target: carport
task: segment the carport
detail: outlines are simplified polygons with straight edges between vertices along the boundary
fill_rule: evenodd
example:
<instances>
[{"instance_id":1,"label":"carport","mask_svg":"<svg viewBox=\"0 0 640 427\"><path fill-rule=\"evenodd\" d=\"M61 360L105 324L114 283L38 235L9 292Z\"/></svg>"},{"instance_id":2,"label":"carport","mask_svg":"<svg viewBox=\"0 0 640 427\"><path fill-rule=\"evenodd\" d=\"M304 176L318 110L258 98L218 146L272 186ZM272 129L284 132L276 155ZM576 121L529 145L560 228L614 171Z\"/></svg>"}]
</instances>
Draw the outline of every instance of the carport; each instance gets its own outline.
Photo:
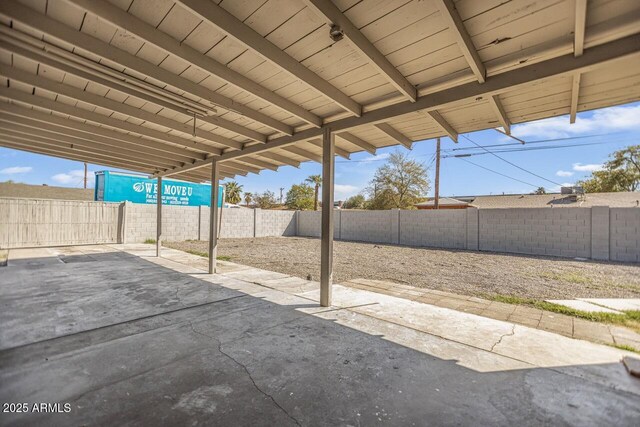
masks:
<instances>
[{"instance_id":1,"label":"carport","mask_svg":"<svg viewBox=\"0 0 640 427\"><path fill-rule=\"evenodd\" d=\"M508 135L513 124L566 114L575 122L577 112L640 100L640 5L634 1L576 0L558 2L522 0L508 2L463 0L394 1L312 0L225 1L177 0L92 0L26 1L6 0L1 2L0 74L5 78L0 93L0 146L137 171L162 179L169 176L192 181L211 181L215 190L220 179L311 161L323 162L321 306L331 306L334 158L398 144L410 149L414 142L445 136L457 141L457 134L500 127ZM209 274L216 271L217 227L210 227ZM211 224L218 223L217 191L212 192ZM162 206L158 197L158 256L161 243Z\"/></svg>"}]
</instances>

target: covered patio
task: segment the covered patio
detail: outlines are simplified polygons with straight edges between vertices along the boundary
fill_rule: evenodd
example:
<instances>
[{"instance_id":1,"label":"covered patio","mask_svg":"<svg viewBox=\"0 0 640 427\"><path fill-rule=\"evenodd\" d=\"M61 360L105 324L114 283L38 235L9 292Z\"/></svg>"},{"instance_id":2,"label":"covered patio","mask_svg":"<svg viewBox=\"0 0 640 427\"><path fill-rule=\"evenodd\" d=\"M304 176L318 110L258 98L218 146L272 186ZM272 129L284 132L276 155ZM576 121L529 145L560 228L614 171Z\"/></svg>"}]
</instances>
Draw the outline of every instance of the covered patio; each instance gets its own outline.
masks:
<instances>
[{"instance_id":1,"label":"covered patio","mask_svg":"<svg viewBox=\"0 0 640 427\"><path fill-rule=\"evenodd\" d=\"M633 425L640 416L638 380L628 375L619 360L624 351L514 324L364 290L334 285L334 307L319 308L319 283L221 261L216 275L207 274L207 259L166 248L159 259L151 245L104 245L12 250L0 282L0 323L0 401L5 402L45 402L70 404L70 413L3 413L3 424L90 425L136 424L141 425L209 424L224 425L425 425L604 425Z\"/></svg>"},{"instance_id":2,"label":"covered patio","mask_svg":"<svg viewBox=\"0 0 640 427\"><path fill-rule=\"evenodd\" d=\"M410 149L415 142L445 136L457 141L459 133L495 128L508 135L513 124L566 114L573 123L578 112L639 100L640 9L636 2L595 0L482 2L468 0L390 1L306 0L247 2L184 0L92 0L26 1L8 0L1 3L0 73L7 83L0 90L1 146L143 172L159 178L170 176L193 181L211 180L215 189L220 179L310 161L322 162L323 184L321 306L331 306L334 158L397 144ZM209 274L215 272L217 228L211 226ZM162 203L158 203L157 255L161 255ZM218 223L217 193L212 194L211 224Z\"/></svg>"}]
</instances>

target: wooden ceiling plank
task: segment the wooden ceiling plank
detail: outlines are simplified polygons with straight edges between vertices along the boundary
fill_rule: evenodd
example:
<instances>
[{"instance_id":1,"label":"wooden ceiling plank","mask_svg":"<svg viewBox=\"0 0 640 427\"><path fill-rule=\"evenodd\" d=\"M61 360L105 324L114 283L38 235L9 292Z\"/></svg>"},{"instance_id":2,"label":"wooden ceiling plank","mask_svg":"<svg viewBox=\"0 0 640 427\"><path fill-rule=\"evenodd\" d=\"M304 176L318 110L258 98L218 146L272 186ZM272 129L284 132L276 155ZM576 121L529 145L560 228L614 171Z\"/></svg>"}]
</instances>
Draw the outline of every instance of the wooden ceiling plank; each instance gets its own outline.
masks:
<instances>
[{"instance_id":1,"label":"wooden ceiling plank","mask_svg":"<svg viewBox=\"0 0 640 427\"><path fill-rule=\"evenodd\" d=\"M0 128L15 132L21 132L27 135L37 136L42 138L55 139L69 143L92 147L93 146L111 151L115 148L125 156L132 156L141 155L148 159L159 163L163 163L165 167L174 166L180 162L178 160L167 157L150 150L111 140L95 137L91 138L88 134L84 137L73 134L66 133L64 128L54 128L41 126L40 122L26 122L18 120L12 116L0 115ZM72 129L66 129L67 132ZM34 123L37 127L33 127Z\"/></svg>"},{"instance_id":2,"label":"wooden ceiling plank","mask_svg":"<svg viewBox=\"0 0 640 427\"><path fill-rule=\"evenodd\" d=\"M322 119L301 107L269 90L222 64L179 41L121 9L103 0L68 0L81 8L90 12L120 28L135 35L161 49L184 60L205 72L210 74L251 94L293 115L306 122L318 127L322 125Z\"/></svg>"},{"instance_id":3,"label":"wooden ceiling plank","mask_svg":"<svg viewBox=\"0 0 640 427\"><path fill-rule=\"evenodd\" d=\"M51 80L38 76L29 74L12 67L0 64L0 75L15 80L58 94L94 105L109 110L120 113L173 130L188 134L195 130L195 136L238 150L242 148L243 144L225 137L197 128L194 129L191 125L168 119L163 117L102 96L93 94L62 83L57 83Z\"/></svg>"},{"instance_id":4,"label":"wooden ceiling plank","mask_svg":"<svg viewBox=\"0 0 640 427\"><path fill-rule=\"evenodd\" d=\"M190 159L202 160L206 158L205 154L187 150L168 144L160 143L152 140L146 139L115 131L108 128L100 127L50 114L40 112L35 110L4 102L0 102L0 112L10 114L13 120L17 122L21 118L37 121L39 125L44 128L54 125L63 129L67 129L80 134L90 134L91 138L100 137L104 137L115 142L121 141L136 146L144 147L161 152L167 153L179 160Z\"/></svg>"},{"instance_id":5,"label":"wooden ceiling plank","mask_svg":"<svg viewBox=\"0 0 640 427\"><path fill-rule=\"evenodd\" d=\"M340 29L355 48L366 58L368 62L396 88L400 92L411 101L417 100L417 90L391 63L332 2L331 0L304 0L305 4L319 16L323 18L329 25L336 25Z\"/></svg>"},{"instance_id":6,"label":"wooden ceiling plank","mask_svg":"<svg viewBox=\"0 0 640 427\"><path fill-rule=\"evenodd\" d=\"M117 119L69 105L26 93L10 88L0 87L0 96L7 99L20 101L29 105L46 109L103 125L113 128L124 130L166 143L171 143L176 145L210 153L216 155L223 154L220 149L165 133Z\"/></svg>"},{"instance_id":7,"label":"wooden ceiling plank","mask_svg":"<svg viewBox=\"0 0 640 427\"><path fill-rule=\"evenodd\" d=\"M362 114L362 106L356 102L293 58L220 6L213 2L205 2L197 0L178 0L179 3L206 21L212 24L231 37L261 56L316 90L323 95L358 117Z\"/></svg>"},{"instance_id":8,"label":"wooden ceiling plank","mask_svg":"<svg viewBox=\"0 0 640 427\"><path fill-rule=\"evenodd\" d=\"M0 15L19 22L35 30L46 34L62 42L73 45L102 58L143 75L203 99L211 103L232 111L236 111L240 114L280 132L290 135L294 132L291 127L236 102L207 89L200 85L110 45L100 40L66 26L21 4L14 0L0 1Z\"/></svg>"}]
</instances>

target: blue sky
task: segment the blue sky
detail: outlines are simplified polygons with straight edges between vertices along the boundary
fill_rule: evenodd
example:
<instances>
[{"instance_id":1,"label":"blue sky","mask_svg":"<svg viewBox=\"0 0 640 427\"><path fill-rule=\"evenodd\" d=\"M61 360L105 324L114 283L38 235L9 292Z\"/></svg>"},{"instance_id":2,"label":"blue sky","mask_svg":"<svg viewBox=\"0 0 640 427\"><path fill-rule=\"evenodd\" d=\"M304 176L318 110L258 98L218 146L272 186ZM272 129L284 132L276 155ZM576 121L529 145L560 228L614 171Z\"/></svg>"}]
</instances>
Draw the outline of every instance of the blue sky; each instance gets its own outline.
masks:
<instances>
[{"instance_id":1,"label":"blue sky","mask_svg":"<svg viewBox=\"0 0 640 427\"><path fill-rule=\"evenodd\" d=\"M514 126L511 132L528 143L523 147L530 151L506 152L500 150L519 149L523 146L512 139L492 130L477 132L461 136L457 145L447 137L442 140L441 196L485 194L527 193L542 185L549 191L559 191L559 184L570 184L588 176L603 163L611 152L640 142L640 102L578 114L576 124L570 125L568 115ZM82 188L83 163L7 149L0 147L0 181L12 180L32 184L43 184ZM413 150L394 147L379 150L376 156L365 153L353 154L351 160L336 157L336 200L342 200L363 190L390 153L396 150L404 152L429 167L429 176L432 184L436 166L432 161L435 150L435 140L415 142ZM305 162L297 169L290 166L281 167L279 171L263 171L259 175L251 174L237 179L245 191L256 193L270 190L279 196L280 187L285 195L290 185L302 182L310 175L321 173L321 166L313 162ZM501 158L539 176L526 172L476 147L474 143L485 146L493 145L488 150L498 153ZM485 153L463 158L445 157L463 153ZM117 170L96 165L89 165L90 172L107 169ZM501 173L507 177L483 169L479 166ZM565 148L545 149L559 146L570 146Z\"/></svg>"}]
</instances>

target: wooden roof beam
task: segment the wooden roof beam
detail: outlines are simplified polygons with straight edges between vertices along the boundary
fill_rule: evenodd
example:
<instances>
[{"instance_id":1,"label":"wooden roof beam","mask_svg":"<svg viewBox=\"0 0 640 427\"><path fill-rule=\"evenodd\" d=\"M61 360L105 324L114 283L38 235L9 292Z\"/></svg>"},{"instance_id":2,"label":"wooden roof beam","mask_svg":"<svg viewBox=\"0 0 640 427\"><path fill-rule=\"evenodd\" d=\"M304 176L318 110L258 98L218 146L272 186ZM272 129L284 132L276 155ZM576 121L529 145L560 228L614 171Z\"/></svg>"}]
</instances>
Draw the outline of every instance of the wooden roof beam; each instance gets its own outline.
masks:
<instances>
[{"instance_id":1,"label":"wooden roof beam","mask_svg":"<svg viewBox=\"0 0 640 427\"><path fill-rule=\"evenodd\" d=\"M587 12L587 0L576 0L574 39L574 56L577 57L581 56L584 52L584 46ZM577 114L579 98L581 76L580 72L573 75L572 82L571 100L570 107L570 124L575 123Z\"/></svg>"},{"instance_id":2,"label":"wooden roof beam","mask_svg":"<svg viewBox=\"0 0 640 427\"><path fill-rule=\"evenodd\" d=\"M342 157L348 160L350 157L350 153L346 150L343 149L336 146L334 148L335 153L341 157ZM310 143L320 148L322 148L322 139L313 139L308 141Z\"/></svg>"},{"instance_id":3,"label":"wooden roof beam","mask_svg":"<svg viewBox=\"0 0 640 427\"><path fill-rule=\"evenodd\" d=\"M101 164L129 170L146 172L148 170L154 171L160 169L147 162L142 162L129 160L125 160L114 155L104 155L72 148L58 144L46 144L25 138L16 138L6 135L0 135L0 146L31 152L37 154L41 154L73 160L96 164Z\"/></svg>"},{"instance_id":4,"label":"wooden roof beam","mask_svg":"<svg viewBox=\"0 0 640 427\"><path fill-rule=\"evenodd\" d=\"M458 133L442 116L438 111L434 110L427 113L438 125L454 142L458 143Z\"/></svg>"},{"instance_id":5,"label":"wooden roof beam","mask_svg":"<svg viewBox=\"0 0 640 427\"><path fill-rule=\"evenodd\" d=\"M278 170L278 166L272 163L265 161L252 157L242 157L237 160L239 163L246 164L250 166L256 166L260 168L276 171Z\"/></svg>"},{"instance_id":6,"label":"wooden roof beam","mask_svg":"<svg viewBox=\"0 0 640 427\"><path fill-rule=\"evenodd\" d=\"M489 103L505 132L508 136L511 133L510 126L511 125L507 115L499 98L499 95L493 95L488 98L489 99Z\"/></svg>"},{"instance_id":7,"label":"wooden roof beam","mask_svg":"<svg viewBox=\"0 0 640 427\"><path fill-rule=\"evenodd\" d=\"M188 148L206 152L219 156L222 152L220 149L190 140L182 138L121 120L112 118L104 115L68 105L45 98L33 95L11 88L0 87L0 97L3 98L19 101L29 105L47 109L53 111L96 123L113 128L129 131L165 143L172 143L184 148ZM154 144L150 140L149 144Z\"/></svg>"},{"instance_id":8,"label":"wooden roof beam","mask_svg":"<svg viewBox=\"0 0 640 427\"><path fill-rule=\"evenodd\" d=\"M291 136L294 132L291 127L235 101L208 89L200 85L128 53L98 39L60 23L14 0L3 0L0 4L0 15L19 22L34 30L42 32L61 41L88 51L95 55L118 64L124 68L130 69L147 76L154 80L161 82L200 98L213 104L238 113L250 119L263 124L273 129Z\"/></svg>"},{"instance_id":9,"label":"wooden roof beam","mask_svg":"<svg viewBox=\"0 0 640 427\"><path fill-rule=\"evenodd\" d=\"M34 128L28 125L20 124L11 121L7 121L7 116L0 116L0 127L7 135L13 135L18 137L22 135L40 138L44 140L58 141L64 143L82 147L93 148L111 153L117 148L118 153L131 159L139 158L151 161L156 165L160 165L166 167L173 167L181 164L180 162L169 157L164 157L143 148L129 145L124 147L113 141L106 143L102 140L89 139L81 138L76 136L48 131L41 128Z\"/></svg>"},{"instance_id":10,"label":"wooden roof beam","mask_svg":"<svg viewBox=\"0 0 640 427\"><path fill-rule=\"evenodd\" d=\"M121 9L103 0L67 0L79 7L120 28L138 37L172 55L181 58L199 69L216 77L263 100L300 119L317 127L322 126L322 119L306 110L300 106L278 95L228 67L201 53L187 45L179 42L170 36Z\"/></svg>"},{"instance_id":11,"label":"wooden roof beam","mask_svg":"<svg viewBox=\"0 0 640 427\"><path fill-rule=\"evenodd\" d=\"M313 72L234 16L216 3L197 0L176 0L181 4L204 20L212 24L232 38L241 43L262 57L314 89L346 110L357 116L362 115L362 106Z\"/></svg>"},{"instance_id":12,"label":"wooden roof beam","mask_svg":"<svg viewBox=\"0 0 640 427\"><path fill-rule=\"evenodd\" d=\"M289 145L291 146L282 147L283 150L290 152L297 155L305 158L311 160L321 163L322 161L322 155L317 155L309 151L294 145Z\"/></svg>"},{"instance_id":13,"label":"wooden roof beam","mask_svg":"<svg viewBox=\"0 0 640 427\"><path fill-rule=\"evenodd\" d=\"M379 123L374 126L398 143L404 146L408 149L412 149L413 141L404 135L387 123Z\"/></svg>"},{"instance_id":14,"label":"wooden roof beam","mask_svg":"<svg viewBox=\"0 0 640 427\"><path fill-rule=\"evenodd\" d=\"M0 75L8 78L46 90L55 94L63 95L89 104L119 113L167 128L187 134L191 134L195 129L195 136L237 150L242 149L243 143L198 128L194 129L192 125L167 118L102 96L51 80L6 65L0 64Z\"/></svg>"},{"instance_id":15,"label":"wooden roof beam","mask_svg":"<svg viewBox=\"0 0 640 427\"><path fill-rule=\"evenodd\" d=\"M113 141L114 146L121 142L137 147L145 148L161 153L165 153L180 161L204 160L207 156L203 153L183 149L170 144L159 143L155 141L112 130L108 128L95 126L78 121L51 114L45 113L21 106L4 102L0 102L0 112L5 113L13 121L19 123L24 120L31 121L38 127L51 130L58 129L56 132L82 136L86 134L92 139L98 139L103 138L108 141Z\"/></svg>"},{"instance_id":16,"label":"wooden roof beam","mask_svg":"<svg viewBox=\"0 0 640 427\"><path fill-rule=\"evenodd\" d=\"M456 8L453 0L434 0L439 10L442 17L453 34L459 47L473 72L480 83L484 83L486 79L486 69L480 58L472 41Z\"/></svg>"},{"instance_id":17,"label":"wooden roof beam","mask_svg":"<svg viewBox=\"0 0 640 427\"><path fill-rule=\"evenodd\" d=\"M529 86L533 83L558 76L568 75L578 72L585 72L599 69L604 66L613 64L619 61L640 57L640 35L636 34L590 48L580 58L575 58L573 54L565 55L504 72L490 79L483 85L472 82L439 91L418 99L415 103L408 101L384 107L364 113L361 117L349 117L331 122L330 127L335 133L363 126L384 122L399 116L420 111L427 112L454 105L461 102L470 102L476 99L515 90ZM219 162L281 148L322 135L322 129L307 129L290 136L273 139L265 144L249 146L240 151L225 153L220 156ZM197 166L202 162L196 162Z\"/></svg>"},{"instance_id":18,"label":"wooden roof beam","mask_svg":"<svg viewBox=\"0 0 640 427\"><path fill-rule=\"evenodd\" d=\"M362 33L334 4L331 0L304 0L306 5L329 24L338 26L344 35L359 52L366 58L368 62L400 92L410 101L415 101L417 98L417 90Z\"/></svg>"},{"instance_id":19,"label":"wooden roof beam","mask_svg":"<svg viewBox=\"0 0 640 427\"><path fill-rule=\"evenodd\" d=\"M373 145L365 141L349 132L342 132L335 135L339 137L354 145L358 146L371 154L375 155L377 148Z\"/></svg>"},{"instance_id":20,"label":"wooden roof beam","mask_svg":"<svg viewBox=\"0 0 640 427\"><path fill-rule=\"evenodd\" d=\"M575 17L574 42L574 54L576 57L581 56L584 52L585 32L586 28L587 8L587 0L576 0Z\"/></svg>"},{"instance_id":21,"label":"wooden roof beam","mask_svg":"<svg viewBox=\"0 0 640 427\"><path fill-rule=\"evenodd\" d=\"M298 168L300 167L300 162L290 158L277 153L269 152L260 152L258 156L270 159L283 164L292 166Z\"/></svg>"},{"instance_id":22,"label":"wooden roof beam","mask_svg":"<svg viewBox=\"0 0 640 427\"><path fill-rule=\"evenodd\" d=\"M572 85L570 107L570 124L575 123L578 109L579 96L580 88L581 77L581 73L574 73L572 80Z\"/></svg>"}]
</instances>

